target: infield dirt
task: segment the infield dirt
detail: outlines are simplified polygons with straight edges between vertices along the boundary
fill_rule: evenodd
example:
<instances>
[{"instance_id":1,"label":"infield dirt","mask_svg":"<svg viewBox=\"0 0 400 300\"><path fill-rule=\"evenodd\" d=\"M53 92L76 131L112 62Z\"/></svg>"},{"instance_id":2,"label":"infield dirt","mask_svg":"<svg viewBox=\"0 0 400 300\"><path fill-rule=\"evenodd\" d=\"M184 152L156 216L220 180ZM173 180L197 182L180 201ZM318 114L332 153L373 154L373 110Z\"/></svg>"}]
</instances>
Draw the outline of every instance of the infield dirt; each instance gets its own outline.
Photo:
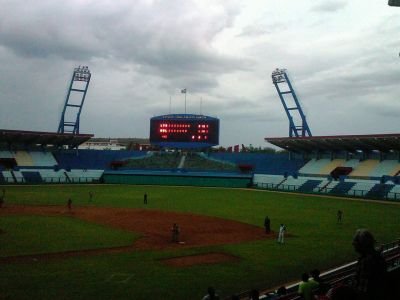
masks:
<instances>
[{"instance_id":1,"label":"infield dirt","mask_svg":"<svg viewBox=\"0 0 400 300\"><path fill-rule=\"evenodd\" d=\"M74 207L70 213L66 207L60 206L7 206L0 209L0 215L29 215L66 216L77 218L87 221L141 234L140 238L135 241L132 245L124 247L93 249L33 255L0 258L0 262L8 262L35 259L45 259L84 255L92 255L106 253L126 252L138 250L160 250L168 248L186 248L225 244L232 244L276 237L274 232L266 235L263 228L241 222L219 218L186 213L174 212L146 209L95 207ZM171 243L173 222L180 226L180 234L179 238L182 243Z\"/></svg>"}]
</instances>

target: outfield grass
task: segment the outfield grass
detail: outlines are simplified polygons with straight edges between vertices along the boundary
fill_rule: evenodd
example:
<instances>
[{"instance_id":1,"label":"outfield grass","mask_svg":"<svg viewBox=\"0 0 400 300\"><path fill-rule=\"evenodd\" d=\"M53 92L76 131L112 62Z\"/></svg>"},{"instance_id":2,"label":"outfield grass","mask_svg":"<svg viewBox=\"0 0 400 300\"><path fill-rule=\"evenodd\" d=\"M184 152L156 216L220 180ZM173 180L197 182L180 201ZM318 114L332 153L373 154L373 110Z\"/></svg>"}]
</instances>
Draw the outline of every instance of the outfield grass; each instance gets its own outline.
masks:
<instances>
[{"instance_id":1,"label":"outfield grass","mask_svg":"<svg viewBox=\"0 0 400 300\"><path fill-rule=\"evenodd\" d=\"M54 204L65 205L69 196L75 205L86 205L143 208L143 194L147 191L149 203L145 208L188 212L231 219L262 226L265 215L270 217L273 230L277 230L281 221L287 225L288 233L295 236L288 239L285 245L278 245L273 239L232 245L213 246L179 250L145 251L84 257L76 257L54 261L10 264L3 265L0 270L0 299L76 299L201 299L208 285L214 285L220 294L226 295L255 287L273 286L284 282L298 279L302 272L315 268L326 269L356 258L351 245L352 236L357 228L369 228L380 243L387 242L399 237L400 227L400 205L356 201L269 192L213 188L165 187L88 185L60 186L6 187L6 203L34 205ZM181 268L165 266L159 260L165 258L189 254L204 253L210 251L222 251L240 257L241 261L212 265L204 265ZM344 210L344 221L342 225L336 224L336 213L338 209ZM89 202L88 191L94 192L93 202ZM123 278L130 278L123 284Z\"/></svg>"},{"instance_id":2,"label":"outfield grass","mask_svg":"<svg viewBox=\"0 0 400 300\"><path fill-rule=\"evenodd\" d=\"M46 253L64 252L65 251L112 247L132 245L135 238L139 236L132 233L87 222L74 218L69 217L51 216L4 216L0 218L0 227L3 232L0 236L0 257Z\"/></svg>"}]
</instances>

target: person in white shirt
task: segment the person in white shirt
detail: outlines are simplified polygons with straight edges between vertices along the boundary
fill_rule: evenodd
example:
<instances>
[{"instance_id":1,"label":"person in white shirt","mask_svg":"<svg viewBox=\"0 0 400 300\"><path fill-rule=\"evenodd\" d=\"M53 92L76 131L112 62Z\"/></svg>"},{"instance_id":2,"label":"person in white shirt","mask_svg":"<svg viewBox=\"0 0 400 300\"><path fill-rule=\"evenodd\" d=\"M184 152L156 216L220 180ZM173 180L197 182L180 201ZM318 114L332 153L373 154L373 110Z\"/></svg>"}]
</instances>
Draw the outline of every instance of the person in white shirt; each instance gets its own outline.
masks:
<instances>
[{"instance_id":1,"label":"person in white shirt","mask_svg":"<svg viewBox=\"0 0 400 300\"><path fill-rule=\"evenodd\" d=\"M281 224L279 230L278 239L278 243L282 243L283 245L284 241L284 237L286 229L286 226L283 224Z\"/></svg>"}]
</instances>

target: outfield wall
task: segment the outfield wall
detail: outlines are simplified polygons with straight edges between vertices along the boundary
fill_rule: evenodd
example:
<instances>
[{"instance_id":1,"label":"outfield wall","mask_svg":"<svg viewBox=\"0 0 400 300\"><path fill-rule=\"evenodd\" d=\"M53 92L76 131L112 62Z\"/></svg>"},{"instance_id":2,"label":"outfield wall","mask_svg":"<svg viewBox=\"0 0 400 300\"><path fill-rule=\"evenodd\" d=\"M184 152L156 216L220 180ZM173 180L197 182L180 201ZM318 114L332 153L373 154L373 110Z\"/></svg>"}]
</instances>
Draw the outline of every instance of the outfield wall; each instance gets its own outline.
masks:
<instances>
[{"instance_id":1,"label":"outfield wall","mask_svg":"<svg viewBox=\"0 0 400 300\"><path fill-rule=\"evenodd\" d=\"M219 187L242 188L251 186L252 176L248 175L224 173L198 172L174 172L152 171L106 171L103 175L104 183L119 184L153 185L180 186L200 186Z\"/></svg>"}]
</instances>

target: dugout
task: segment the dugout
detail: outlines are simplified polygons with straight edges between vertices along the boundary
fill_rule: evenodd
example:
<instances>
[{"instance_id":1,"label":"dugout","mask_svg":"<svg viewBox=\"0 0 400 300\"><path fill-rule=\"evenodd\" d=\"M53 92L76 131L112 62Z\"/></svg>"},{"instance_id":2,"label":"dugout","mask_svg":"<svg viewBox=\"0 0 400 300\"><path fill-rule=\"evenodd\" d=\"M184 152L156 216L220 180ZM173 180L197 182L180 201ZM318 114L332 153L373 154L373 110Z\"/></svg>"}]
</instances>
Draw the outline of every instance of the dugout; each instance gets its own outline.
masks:
<instances>
[{"instance_id":1,"label":"dugout","mask_svg":"<svg viewBox=\"0 0 400 300\"><path fill-rule=\"evenodd\" d=\"M203 172L182 172L160 171L125 170L127 171L105 171L103 175L104 183L115 184L155 185L174 186L198 186L219 187L240 188L244 188L251 185L252 178L252 174L221 173Z\"/></svg>"}]
</instances>

